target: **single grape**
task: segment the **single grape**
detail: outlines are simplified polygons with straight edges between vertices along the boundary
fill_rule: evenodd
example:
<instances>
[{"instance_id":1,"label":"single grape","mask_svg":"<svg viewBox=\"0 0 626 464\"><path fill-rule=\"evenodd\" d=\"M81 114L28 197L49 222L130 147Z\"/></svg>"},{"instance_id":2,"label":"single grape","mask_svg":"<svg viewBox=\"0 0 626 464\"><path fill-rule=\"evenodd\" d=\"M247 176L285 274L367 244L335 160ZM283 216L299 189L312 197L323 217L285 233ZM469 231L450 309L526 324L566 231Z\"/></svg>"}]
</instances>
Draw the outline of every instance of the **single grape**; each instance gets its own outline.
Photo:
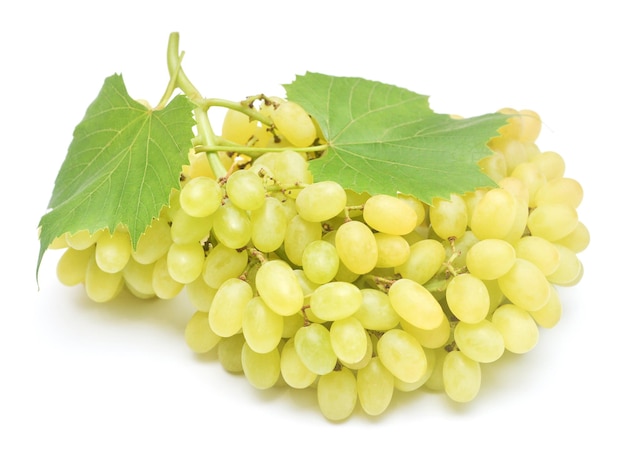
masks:
<instances>
[{"instance_id":1,"label":"single grape","mask_svg":"<svg viewBox=\"0 0 626 464\"><path fill-rule=\"evenodd\" d=\"M206 217L212 214L220 207L223 197L222 188L215 179L208 177L195 177L185 183L180 192L179 200L181 209L190 216L195 217Z\"/></svg>"},{"instance_id":2,"label":"single grape","mask_svg":"<svg viewBox=\"0 0 626 464\"><path fill-rule=\"evenodd\" d=\"M393 329L384 333L380 338L377 345L377 353L383 365L395 376L405 382L414 382L419 380L425 373L427 369L427 359L424 350L415 337L400 329Z\"/></svg>"},{"instance_id":3,"label":"single grape","mask_svg":"<svg viewBox=\"0 0 626 464\"><path fill-rule=\"evenodd\" d=\"M246 210L251 211L259 208L264 204L266 193L262 178L255 172L251 170L246 170L242 169L234 172L229 176L226 185L226 192L230 201L236 206L242 210Z\"/></svg>"},{"instance_id":4,"label":"single grape","mask_svg":"<svg viewBox=\"0 0 626 464\"><path fill-rule=\"evenodd\" d=\"M339 421L346 419L352 414L357 402L357 385L356 378L350 369L342 369L330 372L320 377L317 386L317 397L319 406L322 413L328 420Z\"/></svg>"}]
</instances>

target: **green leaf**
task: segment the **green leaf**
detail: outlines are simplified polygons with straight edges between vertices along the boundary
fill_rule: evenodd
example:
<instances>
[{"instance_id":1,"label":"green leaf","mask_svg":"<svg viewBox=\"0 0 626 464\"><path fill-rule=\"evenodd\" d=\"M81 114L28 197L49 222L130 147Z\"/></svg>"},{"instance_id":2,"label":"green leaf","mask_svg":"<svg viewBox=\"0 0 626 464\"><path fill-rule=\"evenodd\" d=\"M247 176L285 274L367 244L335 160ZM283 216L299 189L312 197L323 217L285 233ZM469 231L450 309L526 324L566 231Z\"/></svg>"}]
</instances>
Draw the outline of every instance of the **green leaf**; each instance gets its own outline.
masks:
<instances>
[{"instance_id":1,"label":"green leaf","mask_svg":"<svg viewBox=\"0 0 626 464\"><path fill-rule=\"evenodd\" d=\"M492 153L486 144L491 137L498 135L497 130L506 123L507 116L498 113L463 119L454 119L449 116L432 112L427 97L399 87L359 78L335 77L317 73L306 73L285 86L288 99L297 102L318 122L329 147L324 155L310 163L310 168L316 181L333 180L358 193L383 194L395 195L399 192L412 195L428 204L436 197L448 198L453 193L461 194L482 187L495 186L494 182L481 171L476 162Z\"/></svg>"},{"instance_id":2,"label":"green leaf","mask_svg":"<svg viewBox=\"0 0 626 464\"><path fill-rule=\"evenodd\" d=\"M40 250L37 271L44 253L53 240L67 232L72 233L86 229L92 233L105 227L112 231L121 223L127 226L134 246L151 221L168 202L171 190L179 187L182 165L186 163L193 133L192 103L182 95L175 97L163 110L151 110L129 96L121 76L116 74L106 79L98 96L88 108L82 121L77 125L65 160L57 176L49 206L51 210L42 217L40 223Z\"/></svg>"}]
</instances>

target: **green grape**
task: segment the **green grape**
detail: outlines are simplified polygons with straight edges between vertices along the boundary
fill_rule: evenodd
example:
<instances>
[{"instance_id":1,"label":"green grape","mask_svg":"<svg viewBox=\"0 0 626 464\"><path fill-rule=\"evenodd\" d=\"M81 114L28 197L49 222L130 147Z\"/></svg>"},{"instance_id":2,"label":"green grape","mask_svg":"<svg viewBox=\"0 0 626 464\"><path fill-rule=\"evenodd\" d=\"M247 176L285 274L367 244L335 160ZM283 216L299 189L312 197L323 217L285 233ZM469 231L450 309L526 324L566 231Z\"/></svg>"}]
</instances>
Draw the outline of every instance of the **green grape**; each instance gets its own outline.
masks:
<instances>
[{"instance_id":1,"label":"green grape","mask_svg":"<svg viewBox=\"0 0 626 464\"><path fill-rule=\"evenodd\" d=\"M103 231L100 230L92 234L87 230L80 230L75 233L71 234L66 234L65 237L68 246L77 250L83 250L89 248L96 243Z\"/></svg>"},{"instance_id":2,"label":"green grape","mask_svg":"<svg viewBox=\"0 0 626 464\"><path fill-rule=\"evenodd\" d=\"M288 222L287 210L279 200L273 197L266 197L264 204L260 207L252 211L250 215L251 227L251 236L252 244L260 251L265 253L277 250L282 244L285 238Z\"/></svg>"},{"instance_id":3,"label":"green grape","mask_svg":"<svg viewBox=\"0 0 626 464\"><path fill-rule=\"evenodd\" d=\"M91 247L84 249L67 248L63 253L57 263L56 274L59 281L66 286L74 286L83 282L84 282L88 264L94 253L95 247L92 245Z\"/></svg>"},{"instance_id":4,"label":"green grape","mask_svg":"<svg viewBox=\"0 0 626 464\"><path fill-rule=\"evenodd\" d=\"M495 152L491 155L481 159L477 163L481 169L481 171L497 183L501 179L507 175L507 171L506 160L503 154L498 152Z\"/></svg>"},{"instance_id":5,"label":"green grape","mask_svg":"<svg viewBox=\"0 0 626 464\"><path fill-rule=\"evenodd\" d=\"M155 264L141 264L131 258L122 271L122 274L126 285L132 293L143 298L149 298L155 296L154 288L152 284L154 268Z\"/></svg>"},{"instance_id":6,"label":"green grape","mask_svg":"<svg viewBox=\"0 0 626 464\"><path fill-rule=\"evenodd\" d=\"M505 349L503 336L495 325L490 320L482 320L479 322L470 324L462 321L458 322L454 330L454 339L460 351L470 358L481 363L488 363L493 362L501 357Z\"/></svg>"},{"instance_id":7,"label":"green grape","mask_svg":"<svg viewBox=\"0 0 626 464\"><path fill-rule=\"evenodd\" d=\"M299 215L304 219L311 222L322 222L331 219L343 211L346 206L347 196L345 190L337 183L333 181L321 181L309 185L302 189L296 198L296 207Z\"/></svg>"},{"instance_id":8,"label":"green grape","mask_svg":"<svg viewBox=\"0 0 626 464\"><path fill-rule=\"evenodd\" d=\"M362 408L368 415L375 416L382 414L388 407L392 399L394 392L394 376L382 363L379 357L374 357L366 366L358 370L356 378L358 399Z\"/></svg>"},{"instance_id":9,"label":"green grape","mask_svg":"<svg viewBox=\"0 0 626 464\"><path fill-rule=\"evenodd\" d=\"M416 327L428 330L436 328L440 325L445 317L443 310L440 304L430 292L425 287L410 279L402 278L393 283L390 288L388 293L391 305L400 317Z\"/></svg>"},{"instance_id":10,"label":"green grape","mask_svg":"<svg viewBox=\"0 0 626 464\"><path fill-rule=\"evenodd\" d=\"M537 236L529 236L523 237L515 243L515 250L516 256L531 262L541 270L544 275L550 275L558 268L560 256L557 247L544 238Z\"/></svg>"},{"instance_id":11,"label":"green grape","mask_svg":"<svg viewBox=\"0 0 626 464\"><path fill-rule=\"evenodd\" d=\"M404 382L396 377L394 379L394 386L397 390L405 392L409 392L414 391L425 385L432 375L434 371L436 364L436 357L435 350L431 349L423 349L427 359L427 368L425 373L421 378L414 382Z\"/></svg>"},{"instance_id":12,"label":"green grape","mask_svg":"<svg viewBox=\"0 0 626 464\"><path fill-rule=\"evenodd\" d=\"M310 311L317 317L325 321L333 321L349 317L355 313L361 305L363 299L359 288L355 285L351 283L335 281L327 283L322 285L313 291L310 298Z\"/></svg>"},{"instance_id":13,"label":"green grape","mask_svg":"<svg viewBox=\"0 0 626 464\"><path fill-rule=\"evenodd\" d=\"M255 172L251 170L239 170L230 174L226 183L226 192L230 201L236 206L242 210L247 210L251 211L260 208L265 203L265 189L262 178Z\"/></svg>"},{"instance_id":14,"label":"green grape","mask_svg":"<svg viewBox=\"0 0 626 464\"><path fill-rule=\"evenodd\" d=\"M384 333L377 342L377 353L383 365L396 377L405 382L409 383L418 381L425 373L427 369L427 359L424 350L417 340L413 336L401 329L393 329Z\"/></svg>"},{"instance_id":15,"label":"green grape","mask_svg":"<svg viewBox=\"0 0 626 464\"><path fill-rule=\"evenodd\" d=\"M398 198L406 203L415 211L416 215L416 223L418 227L423 222L426 217L426 208L423 202L422 202L413 196L409 195L402 194L398 194ZM400 235L406 235L405 233Z\"/></svg>"},{"instance_id":16,"label":"green grape","mask_svg":"<svg viewBox=\"0 0 626 464\"><path fill-rule=\"evenodd\" d=\"M400 198L381 194L370 197L365 203L363 209L363 220L373 229L382 232L394 235L404 235L409 233L417 227L418 223L418 218L416 210L406 201Z\"/></svg>"},{"instance_id":17,"label":"green grape","mask_svg":"<svg viewBox=\"0 0 626 464\"><path fill-rule=\"evenodd\" d=\"M291 262L297 266L302 266L304 250L309 243L322 239L322 228L320 223L307 221L297 214L288 222L284 240L284 247L286 255Z\"/></svg>"},{"instance_id":18,"label":"green grape","mask_svg":"<svg viewBox=\"0 0 626 464\"><path fill-rule=\"evenodd\" d=\"M415 337L421 345L425 348L433 349L441 347L447 344L450 338L451 328L449 319L445 317L442 320L440 325L432 329L423 329L412 325L405 320L401 320L400 323L401 328Z\"/></svg>"},{"instance_id":19,"label":"green grape","mask_svg":"<svg viewBox=\"0 0 626 464\"><path fill-rule=\"evenodd\" d=\"M532 235L539 236L551 241L555 241L563 238L573 231L578 226L578 216L576 210L569 205L563 204L544 203L532 210L528 216L528 221L527 225Z\"/></svg>"},{"instance_id":20,"label":"green grape","mask_svg":"<svg viewBox=\"0 0 626 464\"><path fill-rule=\"evenodd\" d=\"M358 274L365 274L371 271L376 265L378 258L378 251L376 241L373 233L367 225L355 220L353 220L341 225L337 231L335 237L335 246L342 263L351 271Z\"/></svg>"},{"instance_id":21,"label":"green grape","mask_svg":"<svg viewBox=\"0 0 626 464\"><path fill-rule=\"evenodd\" d=\"M196 311L189 320L185 328L184 337L186 342L190 349L196 353L206 353L212 350L220 342L221 337L214 333L210 326L207 313L202 311Z\"/></svg>"},{"instance_id":22,"label":"green grape","mask_svg":"<svg viewBox=\"0 0 626 464\"><path fill-rule=\"evenodd\" d=\"M410 247L410 251L408 259L402 264L395 267L395 272L405 278L410 279L420 284L424 284L434 276L441 267L446 257L446 251L443 245L438 240L426 239L414 243Z\"/></svg>"},{"instance_id":23,"label":"green grape","mask_svg":"<svg viewBox=\"0 0 626 464\"><path fill-rule=\"evenodd\" d=\"M358 400L356 378L350 369L342 369L340 370L332 371L320 377L317 386L317 396L318 404L323 415L328 419L334 421L340 421L349 417L352 413Z\"/></svg>"},{"instance_id":24,"label":"green grape","mask_svg":"<svg viewBox=\"0 0 626 464\"><path fill-rule=\"evenodd\" d=\"M223 196L222 188L216 180L209 177L201 176L190 179L186 182L180 191L179 201L181 209L188 215L194 217L206 217L212 215L220 206L222 202Z\"/></svg>"},{"instance_id":25,"label":"green grape","mask_svg":"<svg viewBox=\"0 0 626 464\"><path fill-rule=\"evenodd\" d=\"M170 227L166 220L157 218L152 221L150 225L140 237L135 249L131 251L131 255L134 260L140 263L145 264L153 263L166 254L172 242L171 236Z\"/></svg>"},{"instance_id":26,"label":"green grape","mask_svg":"<svg viewBox=\"0 0 626 464\"><path fill-rule=\"evenodd\" d=\"M203 277L201 276L192 282L184 286L187 295L192 305L196 310L208 313L213 300L217 291L217 289L207 285Z\"/></svg>"},{"instance_id":27,"label":"green grape","mask_svg":"<svg viewBox=\"0 0 626 464\"><path fill-rule=\"evenodd\" d=\"M257 128L257 121L251 120L249 116L239 111L232 109L228 109L222 122L222 131L221 135L226 139L240 145L246 145Z\"/></svg>"},{"instance_id":28,"label":"green grape","mask_svg":"<svg viewBox=\"0 0 626 464\"><path fill-rule=\"evenodd\" d=\"M570 178L558 177L547 182L536 192L536 205L548 204L552 203L557 204L565 204L575 209L580 205L583 199L583 189L579 182Z\"/></svg>"},{"instance_id":29,"label":"green grape","mask_svg":"<svg viewBox=\"0 0 626 464\"><path fill-rule=\"evenodd\" d=\"M545 176L538 166L529 161L520 164L515 168L511 174L512 177L520 180L526 188L525 204L531 207L531 208L537 206L536 199L537 191L541 189L547 182Z\"/></svg>"},{"instance_id":30,"label":"green grape","mask_svg":"<svg viewBox=\"0 0 626 464\"><path fill-rule=\"evenodd\" d=\"M304 316L301 311L294 314L287 316L283 316L283 327L282 338L286 339L290 339L294 336L298 329L304 325Z\"/></svg>"},{"instance_id":31,"label":"green grape","mask_svg":"<svg viewBox=\"0 0 626 464\"><path fill-rule=\"evenodd\" d=\"M216 289L218 288L228 279L241 276L247 266L248 260L248 255L246 251L238 251L220 243L211 249L206 257L202 273L203 278L207 285Z\"/></svg>"},{"instance_id":32,"label":"green grape","mask_svg":"<svg viewBox=\"0 0 626 464\"><path fill-rule=\"evenodd\" d=\"M374 344L372 339L376 335L372 335L366 332L366 348L364 356L358 361L353 363L342 361L341 363L345 368L350 369L354 371L361 369L367 365L371 361L374 354Z\"/></svg>"},{"instance_id":33,"label":"green grape","mask_svg":"<svg viewBox=\"0 0 626 464\"><path fill-rule=\"evenodd\" d=\"M583 223L579 221L575 229L567 235L560 239L554 242L554 243L565 246L574 252L577 253L584 251L590 243L590 234L588 229Z\"/></svg>"},{"instance_id":34,"label":"green grape","mask_svg":"<svg viewBox=\"0 0 626 464\"><path fill-rule=\"evenodd\" d=\"M468 402L474 399L477 395L480 389L481 383L481 368L479 362L471 359L463 353L459 351L451 351L445 355L442 365L441 371L444 389L449 398L456 402Z\"/></svg>"},{"instance_id":35,"label":"green grape","mask_svg":"<svg viewBox=\"0 0 626 464\"><path fill-rule=\"evenodd\" d=\"M276 384L280 376L280 355L277 347L268 352L260 353L253 350L247 342L243 344L241 356L241 362L243 371L249 383L258 389L266 389L270 388Z\"/></svg>"},{"instance_id":36,"label":"green grape","mask_svg":"<svg viewBox=\"0 0 626 464\"><path fill-rule=\"evenodd\" d=\"M400 322L400 318L391 305L388 295L382 291L375 289L365 288L360 290L362 297L362 302L358 310L354 313L354 317L360 321L364 328L369 330L382 331L388 330L396 327Z\"/></svg>"},{"instance_id":37,"label":"green grape","mask_svg":"<svg viewBox=\"0 0 626 464\"><path fill-rule=\"evenodd\" d=\"M410 255L410 245L404 237L378 232L373 235L376 241L378 259L377 257L376 268L393 268L397 266L400 266L406 262Z\"/></svg>"},{"instance_id":38,"label":"green grape","mask_svg":"<svg viewBox=\"0 0 626 464\"><path fill-rule=\"evenodd\" d=\"M293 388L299 389L303 389L312 385L317 378L317 374L308 369L304 363L300 359L296 351L294 338L289 338L284 345L281 352L280 365L282 377L287 384Z\"/></svg>"},{"instance_id":39,"label":"green grape","mask_svg":"<svg viewBox=\"0 0 626 464\"><path fill-rule=\"evenodd\" d=\"M469 248L466 254L466 265L470 273L476 277L483 280L491 280L496 279L508 272L515 262L516 254L516 250L509 242L499 239L486 239L478 242Z\"/></svg>"},{"instance_id":40,"label":"green grape","mask_svg":"<svg viewBox=\"0 0 626 464\"><path fill-rule=\"evenodd\" d=\"M185 285L173 279L169 272L167 262L167 255L164 255L155 262L154 265L152 277L152 286L157 297L161 299L171 299L178 295L183 289Z\"/></svg>"},{"instance_id":41,"label":"green grape","mask_svg":"<svg viewBox=\"0 0 626 464\"><path fill-rule=\"evenodd\" d=\"M304 294L297 277L292 268L285 261L279 260L272 260L262 264L256 275L255 282L256 289L263 300L273 311L282 316L287 316L292 315L300 311L304 302Z\"/></svg>"},{"instance_id":42,"label":"green grape","mask_svg":"<svg viewBox=\"0 0 626 464\"><path fill-rule=\"evenodd\" d=\"M170 276L176 281L187 285L201 275L205 259L204 250L199 242L181 244L175 243L172 244L167 254L167 265Z\"/></svg>"},{"instance_id":43,"label":"green grape","mask_svg":"<svg viewBox=\"0 0 626 464\"><path fill-rule=\"evenodd\" d=\"M271 174L271 176L280 186L288 188L305 184L309 184L313 181L312 176L308 168L308 164L306 158L302 155L294 151L287 150L280 152L269 152L262 155L255 160L253 164L253 170L256 172L263 170Z\"/></svg>"},{"instance_id":44,"label":"green grape","mask_svg":"<svg viewBox=\"0 0 626 464\"><path fill-rule=\"evenodd\" d=\"M128 232L117 230L113 234L105 233L101 234L97 240L95 252L95 259L97 264L104 272L115 273L122 271L130 259L131 253L131 244Z\"/></svg>"},{"instance_id":45,"label":"green grape","mask_svg":"<svg viewBox=\"0 0 626 464\"><path fill-rule=\"evenodd\" d=\"M486 286L481 279L470 274L459 274L450 279L445 291L446 299L449 308L456 318L467 323L476 323L482 321L487 316L490 306L489 292Z\"/></svg>"},{"instance_id":46,"label":"green grape","mask_svg":"<svg viewBox=\"0 0 626 464\"><path fill-rule=\"evenodd\" d=\"M552 328L560 321L562 314L562 307L559 295L556 289L552 285L550 288L550 295L548 300L545 305L538 309L529 313L531 316L540 327L547 328Z\"/></svg>"},{"instance_id":47,"label":"green grape","mask_svg":"<svg viewBox=\"0 0 626 464\"><path fill-rule=\"evenodd\" d=\"M203 240L209 236L213 223L213 216L201 217L195 217L188 215L183 209L179 209L172 215L172 223L170 229L171 242L179 244L195 243Z\"/></svg>"},{"instance_id":48,"label":"green grape","mask_svg":"<svg viewBox=\"0 0 626 464\"><path fill-rule=\"evenodd\" d=\"M449 200L438 198L434 199L431 207L429 216L431 227L438 236L444 239L451 237L460 238L465 233L468 223L468 218L466 205L463 199L458 195L452 194Z\"/></svg>"},{"instance_id":49,"label":"green grape","mask_svg":"<svg viewBox=\"0 0 626 464\"><path fill-rule=\"evenodd\" d=\"M235 204L228 200L215 212L213 222L213 232L218 241L230 248L235 249L243 248L247 245L251 238L252 229L250 219L246 211L236 206Z\"/></svg>"},{"instance_id":50,"label":"green grape","mask_svg":"<svg viewBox=\"0 0 626 464\"><path fill-rule=\"evenodd\" d=\"M539 333L537 325L531 315L526 311L511 304L505 304L496 309L492 316L491 320L503 337L505 348L509 351L520 354L530 351L538 342Z\"/></svg>"},{"instance_id":51,"label":"green grape","mask_svg":"<svg viewBox=\"0 0 626 464\"><path fill-rule=\"evenodd\" d=\"M123 276L121 271L116 273L107 273L100 268L96 262L94 253L89 261L86 268L84 285L87 296L92 300L100 303L110 301L120 293L124 286Z\"/></svg>"},{"instance_id":52,"label":"green grape","mask_svg":"<svg viewBox=\"0 0 626 464\"><path fill-rule=\"evenodd\" d=\"M237 278L231 278L224 282L217 291L214 297L208 314L209 322L212 330L218 335L222 337L229 337L236 334L241 331L243 314L247 304L252 299L253 295L252 289L248 283Z\"/></svg>"},{"instance_id":53,"label":"green grape","mask_svg":"<svg viewBox=\"0 0 626 464\"><path fill-rule=\"evenodd\" d=\"M369 338L367 333L359 321L353 317L347 317L333 322L330 328L330 339L332 348L341 363L355 364L362 360L365 356L367 351L367 339Z\"/></svg>"},{"instance_id":54,"label":"green grape","mask_svg":"<svg viewBox=\"0 0 626 464\"><path fill-rule=\"evenodd\" d=\"M514 304L525 310L532 311L536 310L543 306L548 300L550 293L550 284L539 268L529 261L517 257L515 262L511 269L497 280L503 294Z\"/></svg>"},{"instance_id":55,"label":"green grape","mask_svg":"<svg viewBox=\"0 0 626 464\"><path fill-rule=\"evenodd\" d=\"M505 239L512 228L516 219L517 207L514 196L509 192L502 188L495 188L486 192L482 198L476 204L471 218L470 227L474 234L481 240L489 238Z\"/></svg>"},{"instance_id":56,"label":"green grape","mask_svg":"<svg viewBox=\"0 0 626 464\"><path fill-rule=\"evenodd\" d=\"M330 332L324 325L317 323L301 327L296 333L294 337L295 348L299 358L306 367L312 372L319 375L323 375L333 371L337 363L337 357L332 348L330 338Z\"/></svg>"},{"instance_id":57,"label":"green grape","mask_svg":"<svg viewBox=\"0 0 626 464\"><path fill-rule=\"evenodd\" d=\"M561 155L552 151L545 151L547 152L542 152L531 157L531 162L538 165L540 170L545 176L547 181L557 178L563 177L565 170L565 162Z\"/></svg>"},{"instance_id":58,"label":"green grape","mask_svg":"<svg viewBox=\"0 0 626 464\"><path fill-rule=\"evenodd\" d=\"M281 339L283 331L283 317L271 310L259 296L250 299L243 311L242 318L242 330L247 343L252 350L258 353L267 353L275 349L278 345Z\"/></svg>"},{"instance_id":59,"label":"green grape","mask_svg":"<svg viewBox=\"0 0 626 464\"><path fill-rule=\"evenodd\" d=\"M576 284L582 276L583 270L582 264L575 252L564 246L559 244L553 244L559 253L559 262L557 268L552 273L547 276L548 281L556 285L563 286L571 286Z\"/></svg>"},{"instance_id":60,"label":"green grape","mask_svg":"<svg viewBox=\"0 0 626 464\"><path fill-rule=\"evenodd\" d=\"M304 273L308 279L317 284L323 284L331 281L336 275L339 269L340 259L335 247L327 241L321 240L316 240L306 245L303 251L302 258L302 268Z\"/></svg>"},{"instance_id":61,"label":"green grape","mask_svg":"<svg viewBox=\"0 0 626 464\"><path fill-rule=\"evenodd\" d=\"M445 347L441 347L432 351L433 356L427 360L433 364L431 373L427 380L424 383L424 387L432 391L443 391L445 390L443 378L443 367L445 359L448 355L448 351Z\"/></svg>"},{"instance_id":62,"label":"green grape","mask_svg":"<svg viewBox=\"0 0 626 464\"><path fill-rule=\"evenodd\" d=\"M243 372L242 361L242 351L245 340L243 334L239 333L226 338L222 338L217 346L218 359L225 370L232 373L239 373Z\"/></svg>"},{"instance_id":63,"label":"green grape","mask_svg":"<svg viewBox=\"0 0 626 464\"><path fill-rule=\"evenodd\" d=\"M317 131L312 119L304 109L299 104L289 101L282 101L273 112L271 117L274 124L280 133L295 147L307 147L313 144L317 136Z\"/></svg>"}]
</instances>

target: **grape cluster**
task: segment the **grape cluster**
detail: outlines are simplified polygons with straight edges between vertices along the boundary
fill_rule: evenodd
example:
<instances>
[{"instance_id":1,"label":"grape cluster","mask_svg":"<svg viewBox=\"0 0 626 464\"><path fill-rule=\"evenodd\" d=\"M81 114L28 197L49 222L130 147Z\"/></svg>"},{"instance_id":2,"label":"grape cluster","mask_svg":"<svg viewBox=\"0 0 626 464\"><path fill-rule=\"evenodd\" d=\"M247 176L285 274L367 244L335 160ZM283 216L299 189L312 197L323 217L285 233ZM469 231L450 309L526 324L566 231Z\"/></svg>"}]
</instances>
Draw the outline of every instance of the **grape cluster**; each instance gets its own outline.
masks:
<instances>
[{"instance_id":1,"label":"grape cluster","mask_svg":"<svg viewBox=\"0 0 626 464\"><path fill-rule=\"evenodd\" d=\"M494 153L479 164L498 186L436 200L430 206L408 195L371 195L353 192L332 181L313 181L306 154L297 149L313 145L320 136L314 121L296 104L273 98L260 108L272 117L273 127L264 126L231 109L224 118L223 136L237 143L267 148L267 152L254 159L230 153L220 154L229 175L216 179L204 154L191 154L181 177L181 189L173 192L170 203L150 225L133 250L125 227L93 234L84 231L58 238L52 247L67 247L57 266L58 279L67 286L83 283L88 296L99 303L113 299L124 287L139 298L173 298L185 289L195 309L183 335L191 350L200 354L215 350L226 371L241 372L259 390L281 385L297 389L315 388L321 413L331 421L348 418L358 404L367 415L380 415L389 406L395 391L409 392L422 388L445 392L454 402L469 402L480 392L482 364L496 362L506 351L524 354L537 344L540 328L552 328L560 319L562 309L556 287L576 285L584 271L578 255L589 243L589 232L576 213L584 192L577 181L564 176L565 163L557 152L541 151L535 143L542 123L534 111L500 110L511 115L509 122L489 144Z\"/></svg>"}]
</instances>

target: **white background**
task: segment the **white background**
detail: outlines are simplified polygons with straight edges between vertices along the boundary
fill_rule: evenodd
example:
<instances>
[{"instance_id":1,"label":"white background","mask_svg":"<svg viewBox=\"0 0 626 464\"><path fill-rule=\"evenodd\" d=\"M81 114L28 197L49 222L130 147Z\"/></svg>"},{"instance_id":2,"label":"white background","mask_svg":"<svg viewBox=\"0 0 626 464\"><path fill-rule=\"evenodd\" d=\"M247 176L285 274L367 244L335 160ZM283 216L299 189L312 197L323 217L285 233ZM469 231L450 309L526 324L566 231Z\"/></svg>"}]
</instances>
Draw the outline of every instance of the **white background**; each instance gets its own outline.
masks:
<instances>
[{"instance_id":1,"label":"white background","mask_svg":"<svg viewBox=\"0 0 626 464\"><path fill-rule=\"evenodd\" d=\"M0 336L0 462L136 463L288 460L294 462L349 459L354 462L404 458L417 462L545 462L578 458L585 462L624 462L623 440L625 404L623 338L626 307L623 295L623 224L624 94L624 35L619 2L605 1L339 1L204 1L140 2L111 0L104 2L4 2L0 8L2 205L2 296ZM53 272L59 254L45 254L38 287L34 276L38 246L36 227L48 201L73 131L107 75L122 71L131 95L157 103L167 83L165 47L170 31L180 31L186 73L206 96L239 99L254 93L282 94L281 85L307 70L379 80L429 95L435 111L474 116L506 107L535 109L546 123L538 146L561 153L567 161L567 175L582 182L586 197L578 212L592 233L592 244L581 256L586 274L580 285L563 290L564 315L558 327L542 331L539 345L529 354L504 359L485 368L482 392L471 405L452 405L442 394L422 393L398 396L383 416L372 420L360 412L341 424L328 423L318 411L313 394L287 390L255 391L243 377L226 374L213 356L194 356L185 345L181 334L192 311L184 297L172 302L146 302L127 299L103 306L89 302L81 289L59 285Z\"/></svg>"}]
</instances>

